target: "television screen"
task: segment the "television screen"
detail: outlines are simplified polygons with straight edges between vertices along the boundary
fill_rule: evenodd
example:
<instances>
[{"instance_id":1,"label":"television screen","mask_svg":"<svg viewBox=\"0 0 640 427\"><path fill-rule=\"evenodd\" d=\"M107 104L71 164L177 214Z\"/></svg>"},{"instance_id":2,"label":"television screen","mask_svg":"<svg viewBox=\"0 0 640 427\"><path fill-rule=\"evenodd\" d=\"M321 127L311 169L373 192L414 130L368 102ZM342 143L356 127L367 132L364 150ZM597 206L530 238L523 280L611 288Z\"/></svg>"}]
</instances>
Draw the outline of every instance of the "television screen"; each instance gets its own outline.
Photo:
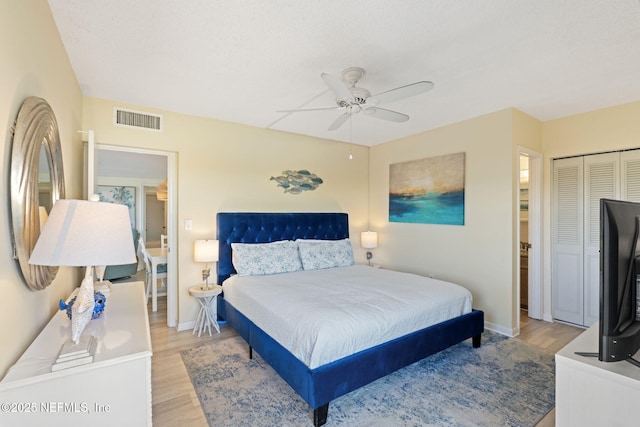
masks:
<instances>
[{"instance_id":1,"label":"television screen","mask_svg":"<svg viewBox=\"0 0 640 427\"><path fill-rule=\"evenodd\" d=\"M600 200L600 303L599 348L598 357L600 361L611 362L623 360L635 361L632 357L640 348L640 325L637 276L640 272L640 261L638 249L638 238L640 231L640 203L606 199Z\"/></svg>"}]
</instances>

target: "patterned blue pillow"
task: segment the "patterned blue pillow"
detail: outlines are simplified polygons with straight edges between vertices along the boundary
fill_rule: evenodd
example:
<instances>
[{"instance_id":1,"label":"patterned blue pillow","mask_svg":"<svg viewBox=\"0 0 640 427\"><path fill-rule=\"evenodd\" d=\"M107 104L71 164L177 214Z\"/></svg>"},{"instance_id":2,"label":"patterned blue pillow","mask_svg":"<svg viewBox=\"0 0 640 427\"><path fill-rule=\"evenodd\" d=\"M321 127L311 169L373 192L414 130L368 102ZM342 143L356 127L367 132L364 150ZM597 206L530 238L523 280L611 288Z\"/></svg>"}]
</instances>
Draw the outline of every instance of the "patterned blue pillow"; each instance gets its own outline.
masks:
<instances>
[{"instance_id":1,"label":"patterned blue pillow","mask_svg":"<svg viewBox=\"0 0 640 427\"><path fill-rule=\"evenodd\" d=\"M300 257L304 270L322 269L337 267L350 266L354 264L353 251L349 238L340 240L297 240Z\"/></svg>"},{"instance_id":2,"label":"patterned blue pillow","mask_svg":"<svg viewBox=\"0 0 640 427\"><path fill-rule=\"evenodd\" d=\"M231 243L232 253L232 263L237 272L241 276L264 275L297 271L302 270L302 266L298 251L297 244L293 241L280 241L276 242L260 244Z\"/></svg>"}]
</instances>

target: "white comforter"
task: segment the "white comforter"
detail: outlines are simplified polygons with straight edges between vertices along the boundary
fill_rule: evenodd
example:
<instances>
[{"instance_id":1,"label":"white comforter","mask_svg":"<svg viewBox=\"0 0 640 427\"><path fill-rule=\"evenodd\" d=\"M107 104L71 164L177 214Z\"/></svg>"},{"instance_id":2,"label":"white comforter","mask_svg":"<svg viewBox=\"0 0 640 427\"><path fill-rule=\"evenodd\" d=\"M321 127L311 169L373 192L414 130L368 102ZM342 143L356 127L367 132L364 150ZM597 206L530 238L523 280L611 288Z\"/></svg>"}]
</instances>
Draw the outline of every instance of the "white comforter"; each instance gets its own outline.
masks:
<instances>
[{"instance_id":1,"label":"white comforter","mask_svg":"<svg viewBox=\"0 0 640 427\"><path fill-rule=\"evenodd\" d=\"M312 270L264 276L232 276L223 283L224 298L305 364L312 369L362 350L471 311L472 297L469 291L458 285L417 275L361 266L352 266L320 270Z\"/></svg>"}]
</instances>

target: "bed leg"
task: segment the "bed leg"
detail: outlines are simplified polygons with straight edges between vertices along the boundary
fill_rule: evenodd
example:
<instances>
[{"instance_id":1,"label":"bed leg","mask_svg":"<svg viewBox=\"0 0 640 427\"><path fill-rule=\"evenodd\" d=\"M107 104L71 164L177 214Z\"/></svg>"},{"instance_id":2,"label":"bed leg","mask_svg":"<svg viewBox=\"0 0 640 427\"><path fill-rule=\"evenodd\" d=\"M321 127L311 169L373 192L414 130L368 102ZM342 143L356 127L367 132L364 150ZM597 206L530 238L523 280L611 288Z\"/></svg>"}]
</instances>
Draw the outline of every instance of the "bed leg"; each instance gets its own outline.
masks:
<instances>
[{"instance_id":1,"label":"bed leg","mask_svg":"<svg viewBox=\"0 0 640 427\"><path fill-rule=\"evenodd\" d=\"M477 335L472 337L472 342L473 348L479 348L481 345L481 334L479 334Z\"/></svg>"},{"instance_id":2,"label":"bed leg","mask_svg":"<svg viewBox=\"0 0 640 427\"><path fill-rule=\"evenodd\" d=\"M253 358L253 350L252 346L249 346L249 359L252 360Z\"/></svg>"},{"instance_id":3,"label":"bed leg","mask_svg":"<svg viewBox=\"0 0 640 427\"><path fill-rule=\"evenodd\" d=\"M327 403L315 409L314 410L314 426L317 427L324 425L326 423L328 414L329 403Z\"/></svg>"}]
</instances>

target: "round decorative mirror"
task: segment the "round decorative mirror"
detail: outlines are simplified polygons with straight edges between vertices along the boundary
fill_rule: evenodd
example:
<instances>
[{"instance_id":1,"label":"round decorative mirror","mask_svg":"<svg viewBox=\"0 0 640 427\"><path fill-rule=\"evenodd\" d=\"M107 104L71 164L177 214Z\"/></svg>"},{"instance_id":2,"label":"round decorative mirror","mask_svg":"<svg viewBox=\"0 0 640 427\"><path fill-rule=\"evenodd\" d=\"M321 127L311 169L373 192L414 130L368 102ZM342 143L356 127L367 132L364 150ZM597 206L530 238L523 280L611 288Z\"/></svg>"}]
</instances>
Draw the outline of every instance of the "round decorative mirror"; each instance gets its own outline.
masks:
<instances>
[{"instance_id":1,"label":"round decorative mirror","mask_svg":"<svg viewBox=\"0 0 640 427\"><path fill-rule=\"evenodd\" d=\"M40 234L40 230L48 214L56 201L65 197L62 158L59 134L55 116L49 104L43 99L29 96L22 104L16 121L13 140L11 167L11 208L13 232L14 257L18 262L23 277L28 287L33 290L42 290L52 282L58 272L58 267L32 265L28 263L32 251Z\"/></svg>"}]
</instances>

